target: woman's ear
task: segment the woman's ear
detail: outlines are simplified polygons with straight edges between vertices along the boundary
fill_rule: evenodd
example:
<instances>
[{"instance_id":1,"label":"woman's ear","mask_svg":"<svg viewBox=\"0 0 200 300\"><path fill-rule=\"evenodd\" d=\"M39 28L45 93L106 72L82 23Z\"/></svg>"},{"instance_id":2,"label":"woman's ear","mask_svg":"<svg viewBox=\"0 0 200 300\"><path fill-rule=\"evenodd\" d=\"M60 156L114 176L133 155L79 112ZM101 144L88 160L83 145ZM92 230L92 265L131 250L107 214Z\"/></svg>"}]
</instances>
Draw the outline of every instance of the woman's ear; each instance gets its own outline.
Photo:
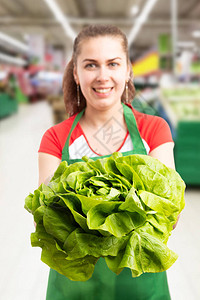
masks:
<instances>
[{"instance_id":1,"label":"woman's ear","mask_svg":"<svg viewBox=\"0 0 200 300\"><path fill-rule=\"evenodd\" d=\"M134 78L133 74L133 70L132 65L130 60L128 65L129 73L129 77L128 75L129 80L132 80L132 82Z\"/></svg>"},{"instance_id":2,"label":"woman's ear","mask_svg":"<svg viewBox=\"0 0 200 300\"><path fill-rule=\"evenodd\" d=\"M74 79L77 85L79 84L79 81L77 73L77 69L75 65L74 64L73 73Z\"/></svg>"},{"instance_id":3,"label":"woman's ear","mask_svg":"<svg viewBox=\"0 0 200 300\"><path fill-rule=\"evenodd\" d=\"M129 81L131 76L130 75L130 62L127 66L127 71L126 78L126 82L128 82Z\"/></svg>"}]
</instances>

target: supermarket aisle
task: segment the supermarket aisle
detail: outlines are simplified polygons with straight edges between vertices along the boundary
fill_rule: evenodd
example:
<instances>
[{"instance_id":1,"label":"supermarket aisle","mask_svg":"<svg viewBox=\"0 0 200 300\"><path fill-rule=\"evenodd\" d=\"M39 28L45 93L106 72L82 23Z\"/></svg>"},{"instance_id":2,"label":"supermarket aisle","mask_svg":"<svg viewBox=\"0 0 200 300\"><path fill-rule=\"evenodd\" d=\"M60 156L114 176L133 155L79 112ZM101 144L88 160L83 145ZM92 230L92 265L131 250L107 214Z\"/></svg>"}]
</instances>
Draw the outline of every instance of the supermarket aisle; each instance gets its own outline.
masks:
<instances>
[{"instance_id":1,"label":"supermarket aisle","mask_svg":"<svg viewBox=\"0 0 200 300\"><path fill-rule=\"evenodd\" d=\"M48 269L44 264L40 262L40 249L30 247L30 233L34 231L32 216L23 208L25 197L37 187L38 178L37 159L37 151L43 132L52 125L52 120L50 108L45 102L40 102L36 104L26 105L20 105L19 113L12 116L1 121L0 126L0 196L0 203L1 207L0 214L1 238L0 263L1 267L0 284L0 298L3 300L44 300L48 274Z\"/></svg>"},{"instance_id":2,"label":"supermarket aisle","mask_svg":"<svg viewBox=\"0 0 200 300\"><path fill-rule=\"evenodd\" d=\"M1 237L0 263L1 267L0 284L0 294L2 300L45 300L45 296L48 274L48 268L40 260L40 249L30 247L29 235L34 229L31 217L24 209L24 198L37 187L38 176L37 163L37 151L41 137L45 130L52 125L52 121L51 110L45 102L40 102L35 104L21 106L18 114L3 120L0 124L0 201L1 206L0 215ZM172 300L196 300L200 299L200 289L199 285L200 271L200 244L198 228L200 227L199 210L200 212L200 190L188 190L186 193L186 207L182 215L178 226L170 239L169 246L179 254L179 259L168 272L168 276Z\"/></svg>"}]
</instances>

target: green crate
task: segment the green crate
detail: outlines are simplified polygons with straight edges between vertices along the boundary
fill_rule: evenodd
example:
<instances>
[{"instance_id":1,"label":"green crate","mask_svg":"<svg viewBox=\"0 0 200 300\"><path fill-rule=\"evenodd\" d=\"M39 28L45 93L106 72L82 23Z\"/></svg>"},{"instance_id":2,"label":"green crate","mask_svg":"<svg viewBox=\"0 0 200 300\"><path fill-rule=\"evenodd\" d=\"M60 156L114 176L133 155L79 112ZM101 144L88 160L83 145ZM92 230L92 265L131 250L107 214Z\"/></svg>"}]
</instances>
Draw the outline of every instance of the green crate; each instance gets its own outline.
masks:
<instances>
[{"instance_id":1,"label":"green crate","mask_svg":"<svg viewBox=\"0 0 200 300\"><path fill-rule=\"evenodd\" d=\"M175 142L175 162L176 168L178 172L186 183L190 185L200 185L200 121L194 121L188 122L190 121L184 122L183 121L178 123L177 130L177 136Z\"/></svg>"},{"instance_id":2,"label":"green crate","mask_svg":"<svg viewBox=\"0 0 200 300\"><path fill-rule=\"evenodd\" d=\"M5 93L0 93L0 118L2 118L10 115L16 112L18 108L18 104L16 99L11 98L10 95L9 95Z\"/></svg>"}]
</instances>

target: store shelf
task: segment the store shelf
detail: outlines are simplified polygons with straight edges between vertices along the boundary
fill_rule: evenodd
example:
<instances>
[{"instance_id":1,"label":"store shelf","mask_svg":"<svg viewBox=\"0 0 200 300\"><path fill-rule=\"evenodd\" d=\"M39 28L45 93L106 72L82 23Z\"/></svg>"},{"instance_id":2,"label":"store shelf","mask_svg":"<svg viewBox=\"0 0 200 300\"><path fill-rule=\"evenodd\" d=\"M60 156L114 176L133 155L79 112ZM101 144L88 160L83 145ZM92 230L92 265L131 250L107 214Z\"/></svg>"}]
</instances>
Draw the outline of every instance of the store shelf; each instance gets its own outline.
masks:
<instances>
[{"instance_id":1,"label":"store shelf","mask_svg":"<svg viewBox=\"0 0 200 300\"><path fill-rule=\"evenodd\" d=\"M176 168L179 173L187 185L200 185L200 89L196 88L191 88L185 89L185 93L179 88L173 92L166 93L160 92L160 100L168 116L170 121L174 126L176 131L175 140L175 152L174 150Z\"/></svg>"},{"instance_id":2,"label":"store shelf","mask_svg":"<svg viewBox=\"0 0 200 300\"><path fill-rule=\"evenodd\" d=\"M5 93L0 93L0 119L4 117L8 116L16 112L17 112L18 107L18 103L16 99L14 99L9 95Z\"/></svg>"}]
</instances>

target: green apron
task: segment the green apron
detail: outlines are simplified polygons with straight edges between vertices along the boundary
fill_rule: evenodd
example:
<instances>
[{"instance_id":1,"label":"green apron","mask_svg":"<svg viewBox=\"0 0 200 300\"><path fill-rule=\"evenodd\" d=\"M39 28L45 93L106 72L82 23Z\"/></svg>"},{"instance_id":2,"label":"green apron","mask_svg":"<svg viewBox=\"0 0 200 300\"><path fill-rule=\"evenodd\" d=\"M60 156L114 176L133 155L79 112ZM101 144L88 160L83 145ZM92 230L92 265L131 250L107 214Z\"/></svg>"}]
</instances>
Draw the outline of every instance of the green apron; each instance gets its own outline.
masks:
<instances>
[{"instance_id":1,"label":"green apron","mask_svg":"<svg viewBox=\"0 0 200 300\"><path fill-rule=\"evenodd\" d=\"M96 263L94 272L91 278L85 282L72 281L54 270L50 269L46 300L170 300L166 272L154 273L145 273L138 277L133 278L129 268L124 268L122 272L118 275L114 273L108 268L104 259L100 258ZM136 121L131 109L127 106L123 104L124 115L127 126L133 145L133 150L121 153L125 156L133 154L147 154L139 132L137 126ZM83 160L80 159L69 159L69 142L71 134L85 111L81 111L76 117L73 123L62 153L62 161L65 160L70 164ZM93 160L109 156L111 155L96 157L92 157Z\"/></svg>"}]
</instances>

